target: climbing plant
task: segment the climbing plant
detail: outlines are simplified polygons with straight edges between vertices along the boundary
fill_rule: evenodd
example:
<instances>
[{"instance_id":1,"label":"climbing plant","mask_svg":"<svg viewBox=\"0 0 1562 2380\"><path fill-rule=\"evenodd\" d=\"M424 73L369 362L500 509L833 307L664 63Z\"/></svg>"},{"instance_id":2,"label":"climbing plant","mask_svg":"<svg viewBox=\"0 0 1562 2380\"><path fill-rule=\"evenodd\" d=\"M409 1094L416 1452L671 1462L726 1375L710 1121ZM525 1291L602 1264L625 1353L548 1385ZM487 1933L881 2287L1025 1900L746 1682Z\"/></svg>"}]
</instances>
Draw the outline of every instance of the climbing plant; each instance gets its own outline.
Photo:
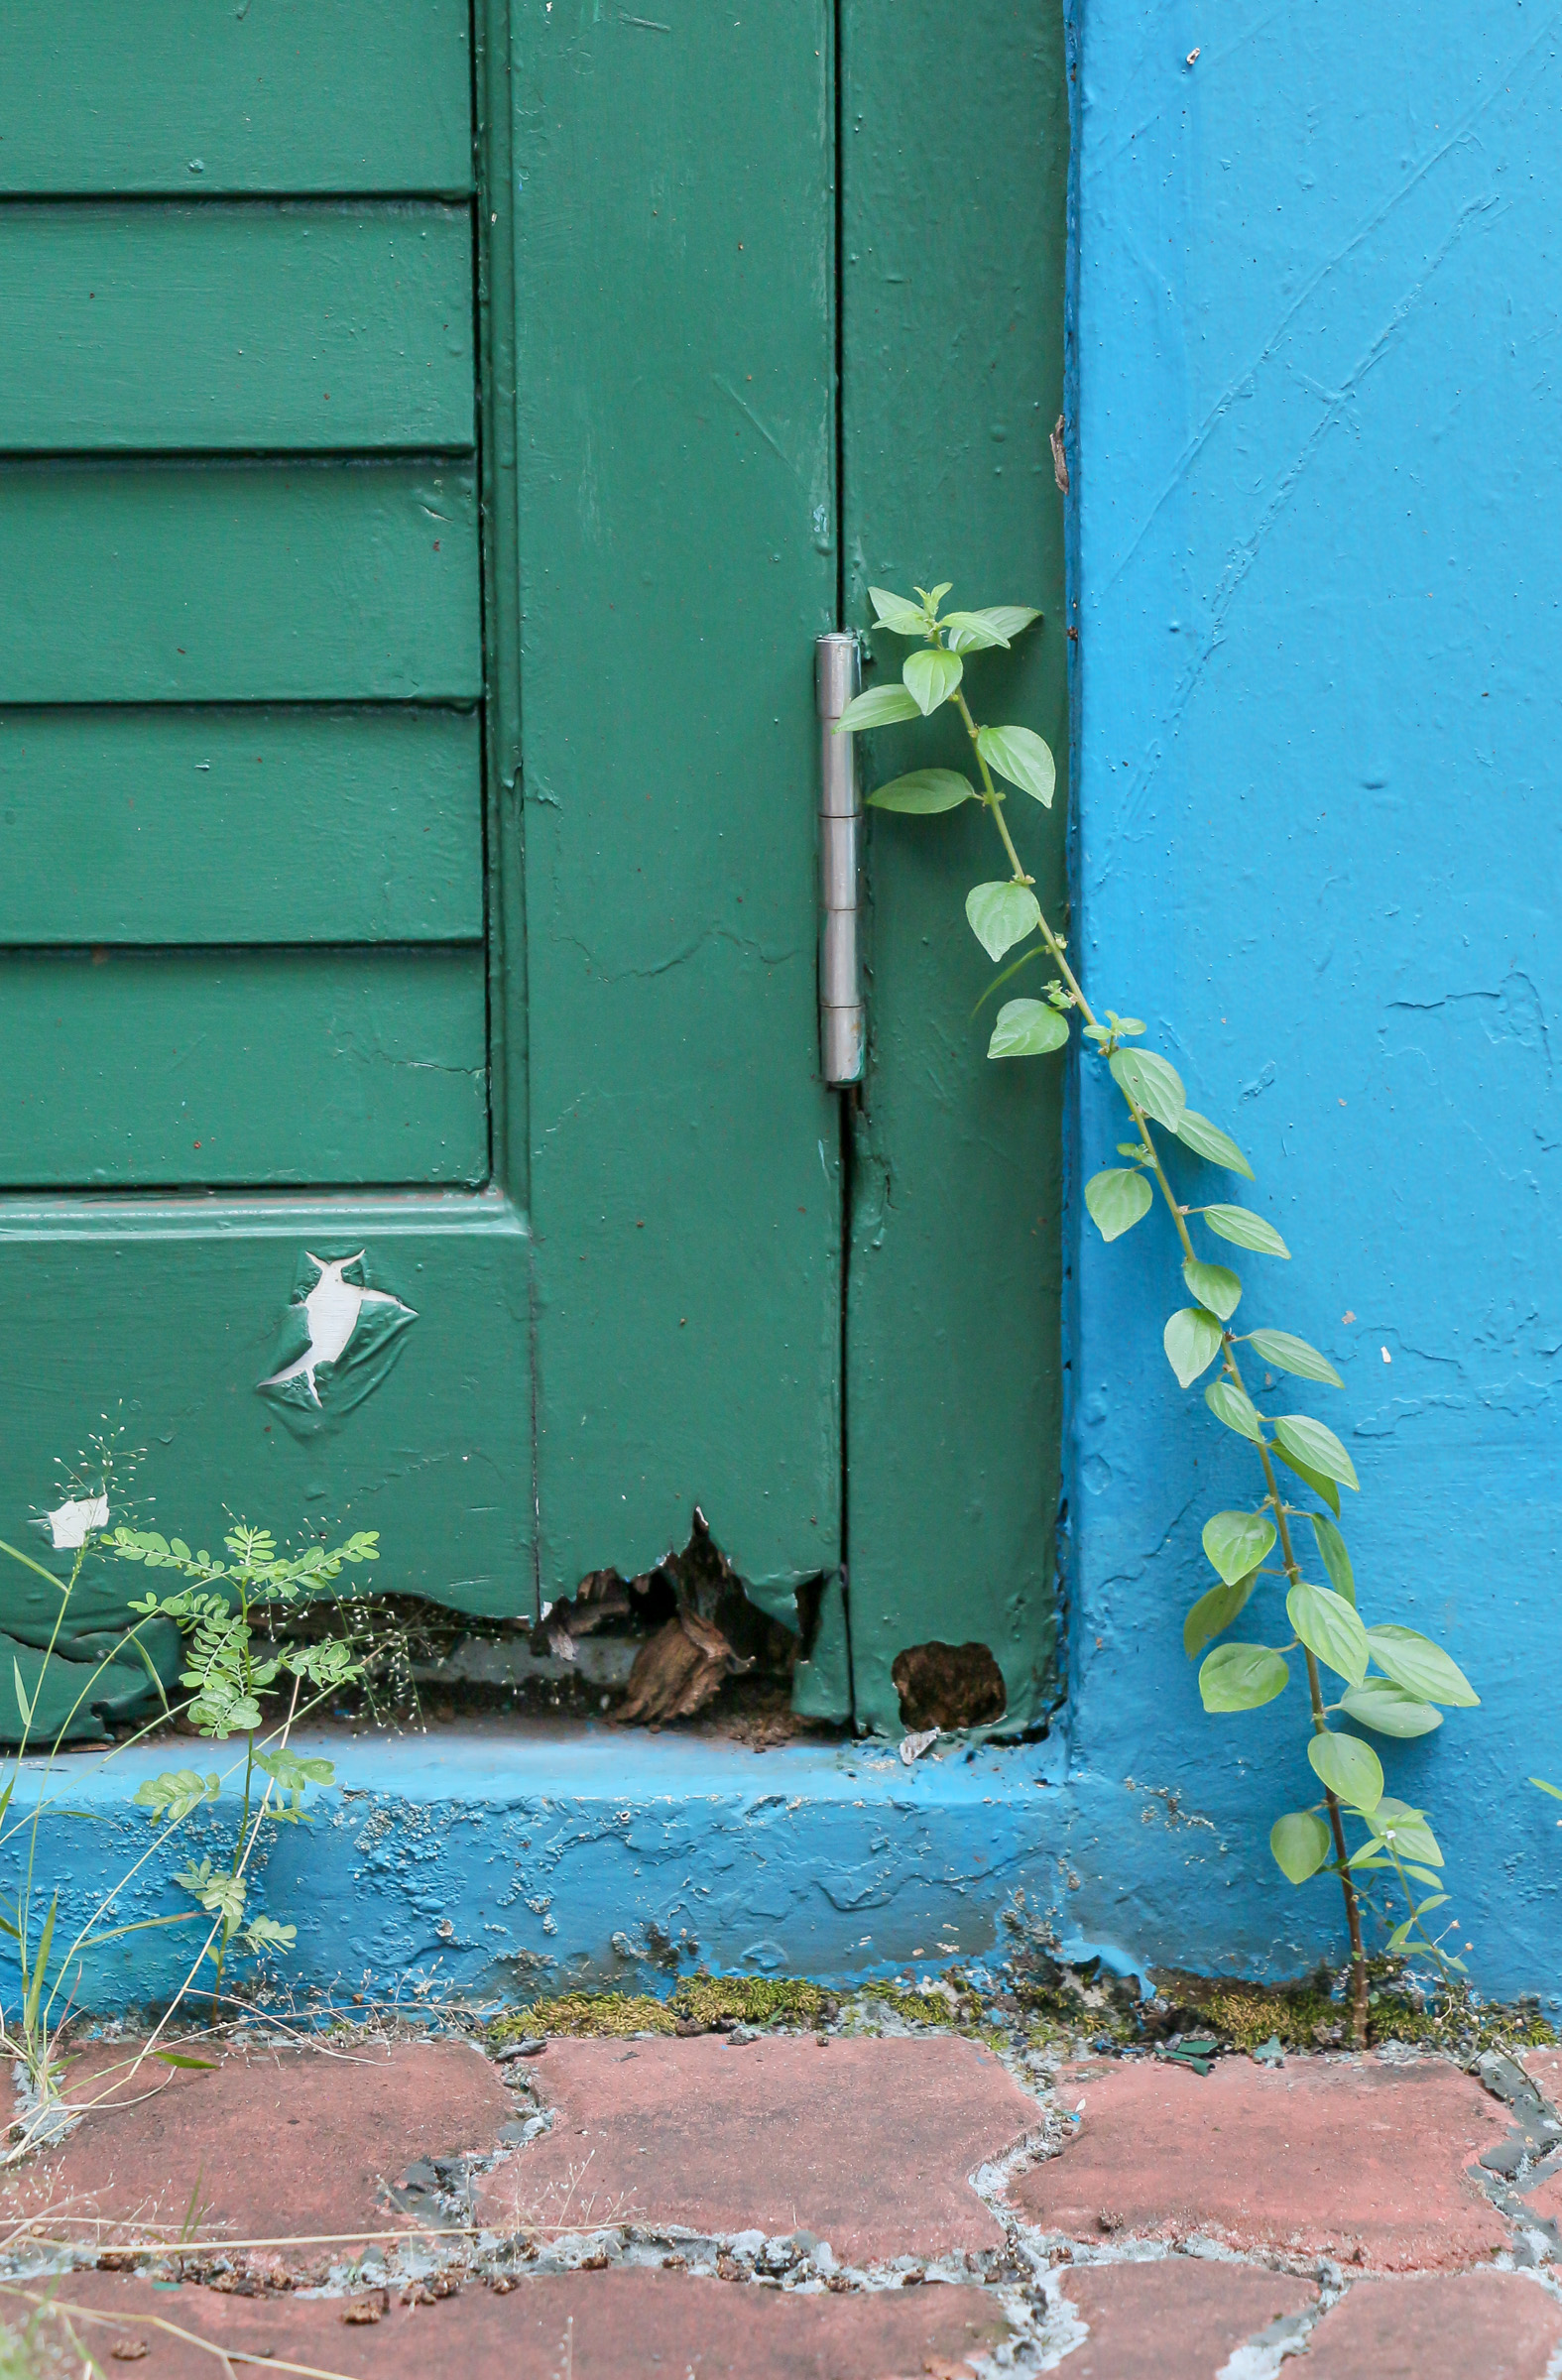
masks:
<instances>
[{"instance_id":1,"label":"climbing plant","mask_svg":"<svg viewBox=\"0 0 1562 2380\"><path fill-rule=\"evenodd\" d=\"M1049 807L1056 783L1053 757L1041 737L1021 725L979 725L967 703L967 657L1009 646L1040 617L1028 606L941 612L948 582L909 597L869 589L880 627L915 644L899 681L869 688L846 709L836 733L919 720L952 703L969 740L976 775L944 767L915 770L879 786L868 798L880 810L927 817L979 802L994 823L1009 873L968 891L965 917L991 960L1008 963L989 990L996 993L1034 959L1056 969L1041 998L1011 998L998 1010L987 1052L992 1060L1047 1055L1069 1042L1071 1016L1123 1099L1129 1135L1115 1151L1124 1162L1095 1172L1084 1186L1085 1209L1107 1243L1140 1225L1161 1196L1185 1302L1169 1315L1162 1334L1167 1361L1182 1390L1207 1377L1203 1399L1215 1420L1251 1447L1262 1486L1250 1508L1215 1512L1203 1523L1202 1546L1214 1579L1186 1615L1182 1635L1206 1712L1226 1716L1277 1705L1291 1683L1294 1656L1306 1687L1297 1742L1310 1770L1308 1800L1275 1819L1268 1838L1275 1864L1294 1886L1323 1873L1339 1879L1348 1934L1353 2035L1365 2046L1369 1989L1363 1911L1382 1920L1388 1952L1428 1954L1440 1967L1463 1968L1426 1920L1445 1903L1442 1854L1425 1813L1386 1793L1380 1755L1355 1727L1405 1739L1438 1727L1444 1707L1471 1707L1480 1700L1451 1656L1414 1628L1363 1618L1340 1517L1342 1488L1359 1491L1356 1470L1336 1431L1307 1412L1262 1412L1244 1370L1244 1350L1271 1372L1333 1389L1344 1385L1332 1364L1306 1341L1282 1328L1236 1328L1245 1284L1235 1269L1200 1250L1193 1228L1256 1257L1289 1259L1282 1236L1258 1212L1220 1198L1195 1206L1178 1199L1162 1159L1168 1140L1210 1168L1255 1179L1249 1160L1226 1130L1188 1106L1183 1083L1169 1060L1142 1046L1142 1020L1092 1007L1021 860L1005 814L1012 788ZM1276 1642L1232 1639L1228 1634L1253 1602L1271 1619ZM1406 1915L1375 1897L1399 1886Z\"/></svg>"}]
</instances>

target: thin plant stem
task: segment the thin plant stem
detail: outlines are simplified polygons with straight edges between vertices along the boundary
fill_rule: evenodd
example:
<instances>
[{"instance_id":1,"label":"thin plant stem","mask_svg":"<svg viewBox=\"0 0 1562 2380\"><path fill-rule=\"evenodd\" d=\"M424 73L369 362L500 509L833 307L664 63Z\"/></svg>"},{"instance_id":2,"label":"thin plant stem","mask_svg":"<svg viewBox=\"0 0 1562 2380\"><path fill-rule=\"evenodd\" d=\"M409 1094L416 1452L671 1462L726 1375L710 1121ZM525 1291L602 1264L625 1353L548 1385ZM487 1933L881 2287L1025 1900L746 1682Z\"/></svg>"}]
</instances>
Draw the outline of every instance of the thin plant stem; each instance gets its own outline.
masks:
<instances>
[{"instance_id":1,"label":"thin plant stem","mask_svg":"<svg viewBox=\"0 0 1562 2380\"><path fill-rule=\"evenodd\" d=\"M1357 2048L1367 2047L1369 1985L1358 1890L1350 1866L1341 1808L1334 1790L1325 1786L1325 1803L1345 1911L1350 1948L1352 2033ZM1013 869L1013 882L1029 887L1034 881L1022 867L1003 813L1003 797L998 793L979 743L979 731L960 688L954 697L971 743L983 780L983 804L993 819ZM1198 1261L1184 1213L1169 1184L1145 1113L1131 1094L1122 1092L1188 1261ZM1267 1502L1273 1510L1285 1576L1291 1588L1303 1582L1288 1527L1289 1510L1279 1490L1267 1443L1261 1439L1257 1448L1264 1477ZM1037 904L1038 930L1088 1027L1099 1030L1095 1014L1067 959L1064 945ZM1317 1661L1310 1648L1304 1647L1313 1732L1330 1732ZM1246 1399L1248 1394L1229 1331L1222 1330L1223 1369Z\"/></svg>"}]
</instances>

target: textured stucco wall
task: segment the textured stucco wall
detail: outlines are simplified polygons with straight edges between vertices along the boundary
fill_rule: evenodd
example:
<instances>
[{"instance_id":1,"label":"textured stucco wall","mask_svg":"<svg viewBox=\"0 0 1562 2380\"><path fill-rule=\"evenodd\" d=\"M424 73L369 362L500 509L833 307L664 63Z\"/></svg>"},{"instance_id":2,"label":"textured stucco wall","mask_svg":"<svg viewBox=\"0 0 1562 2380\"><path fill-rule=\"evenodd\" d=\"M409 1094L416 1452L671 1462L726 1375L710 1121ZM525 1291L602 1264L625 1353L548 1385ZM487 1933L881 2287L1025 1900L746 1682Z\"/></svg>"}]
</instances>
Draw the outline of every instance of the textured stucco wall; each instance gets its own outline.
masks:
<instances>
[{"instance_id":1,"label":"textured stucco wall","mask_svg":"<svg viewBox=\"0 0 1562 2380\"><path fill-rule=\"evenodd\" d=\"M1545 1988L1562 1951L1562 1834L1525 1776L1562 1770L1556 1716L1562 1467L1558 922L1562 818L1557 789L1562 579L1562 70L1557 10L1526 0L1378 12L1327 1L1081 1L1073 25L1076 201L1076 934L1094 1000L1144 1017L1198 1106L1237 1132L1261 1179L1193 1193L1247 1198L1282 1230L1292 1263L1233 1254L1250 1287L1243 1318L1296 1330L1330 1353L1347 1384L1263 1401L1317 1412L1345 1437L1363 1481L1343 1515L1368 1617L1402 1619L1447 1643L1485 1699L1422 1742L1387 1751L1389 1787L1432 1811L1483 1985ZM1208 1577L1197 1534L1208 1511L1254 1494L1252 1457L1172 1380L1157 1341L1180 1289L1163 1215L1110 1249L1078 1218L1074 1238L1070 1774L1087 1802L1092 1777L1172 1787L1242 1852L1193 1891L1162 1893L1156 1870L1087 1883L1088 1919L1157 1952L1286 1967L1339 1939L1337 1889L1323 1879L1294 1894L1266 1864L1271 1818L1308 1800L1299 1694L1256 1717L1205 1719L1177 1628ZM1074 1183L1113 1155L1115 1103L1088 1079L1080 1093Z\"/></svg>"}]
</instances>

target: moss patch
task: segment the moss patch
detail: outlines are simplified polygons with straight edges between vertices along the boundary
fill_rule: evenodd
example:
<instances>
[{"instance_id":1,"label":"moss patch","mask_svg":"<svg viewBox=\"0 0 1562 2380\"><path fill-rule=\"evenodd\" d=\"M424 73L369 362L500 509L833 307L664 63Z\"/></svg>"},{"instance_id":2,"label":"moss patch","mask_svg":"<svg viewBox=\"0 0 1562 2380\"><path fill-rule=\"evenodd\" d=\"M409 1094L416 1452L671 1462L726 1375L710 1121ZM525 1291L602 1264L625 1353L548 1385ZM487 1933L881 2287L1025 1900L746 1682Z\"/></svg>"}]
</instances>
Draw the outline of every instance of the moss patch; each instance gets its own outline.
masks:
<instances>
[{"instance_id":1,"label":"moss patch","mask_svg":"<svg viewBox=\"0 0 1562 2380\"><path fill-rule=\"evenodd\" d=\"M1350 2021L1347 2001L1333 1995L1333 1978L1326 1972L1273 1986L1230 1978L1200 1976L1180 1970L1154 1969L1150 1974L1160 1998L1153 2007L1164 2012L1159 2025L1146 2025L1146 2032L1208 2031L1233 2050L1252 2051L1275 2037L1285 2049L1302 2050L1350 2046ZM1548 2046L1558 2037L1534 2003L1473 2005L1467 1987L1425 2003L1405 1989L1397 1963L1372 1963L1369 2040L1374 2046L1391 2041L1446 2050L1466 2059L1487 2048Z\"/></svg>"},{"instance_id":2,"label":"moss patch","mask_svg":"<svg viewBox=\"0 0 1562 2380\"><path fill-rule=\"evenodd\" d=\"M757 2027L783 2020L804 2027L816 2025L835 2013L835 1997L819 1985L797 1978L718 1977L697 1973L678 1982L669 2002L672 2017L709 2026L726 2017Z\"/></svg>"},{"instance_id":3,"label":"moss patch","mask_svg":"<svg viewBox=\"0 0 1562 2380\"><path fill-rule=\"evenodd\" d=\"M579 1992L541 1998L494 2021L487 2038L494 2047L531 2035L622 2037L646 2032L672 2034L676 2020L665 2003L645 1995Z\"/></svg>"},{"instance_id":4,"label":"moss patch","mask_svg":"<svg viewBox=\"0 0 1562 2380\"><path fill-rule=\"evenodd\" d=\"M885 1981L872 1981L863 1986L855 1996L890 2008L904 2021L941 2027L947 2029L961 2029L955 2007L943 1994L925 1993Z\"/></svg>"}]
</instances>

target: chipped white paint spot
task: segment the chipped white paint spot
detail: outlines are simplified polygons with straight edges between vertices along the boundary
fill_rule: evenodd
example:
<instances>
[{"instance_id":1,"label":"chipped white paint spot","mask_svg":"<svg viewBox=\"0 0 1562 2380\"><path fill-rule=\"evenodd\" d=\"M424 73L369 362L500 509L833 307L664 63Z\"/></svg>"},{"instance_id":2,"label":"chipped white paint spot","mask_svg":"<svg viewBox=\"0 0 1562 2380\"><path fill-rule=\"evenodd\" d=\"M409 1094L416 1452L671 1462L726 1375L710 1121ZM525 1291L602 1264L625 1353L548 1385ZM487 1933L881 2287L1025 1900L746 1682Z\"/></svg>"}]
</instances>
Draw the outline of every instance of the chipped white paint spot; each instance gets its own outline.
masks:
<instances>
[{"instance_id":1,"label":"chipped white paint spot","mask_svg":"<svg viewBox=\"0 0 1562 2380\"><path fill-rule=\"evenodd\" d=\"M344 1278L346 1268L362 1261L362 1249L353 1255L326 1261L305 1250L319 1277L300 1303L311 1335L306 1350L291 1364L259 1383L262 1388L278 1386L301 1376L313 1404L321 1404L314 1374L318 1367L338 1362L350 1344L365 1306L389 1306L412 1318L416 1311L389 1293L370 1289Z\"/></svg>"},{"instance_id":2,"label":"chipped white paint spot","mask_svg":"<svg viewBox=\"0 0 1562 2380\"><path fill-rule=\"evenodd\" d=\"M108 1504L106 1496L68 1499L46 1515L55 1549L78 1550L84 1543L88 1533L106 1528L108 1521Z\"/></svg>"}]
</instances>

